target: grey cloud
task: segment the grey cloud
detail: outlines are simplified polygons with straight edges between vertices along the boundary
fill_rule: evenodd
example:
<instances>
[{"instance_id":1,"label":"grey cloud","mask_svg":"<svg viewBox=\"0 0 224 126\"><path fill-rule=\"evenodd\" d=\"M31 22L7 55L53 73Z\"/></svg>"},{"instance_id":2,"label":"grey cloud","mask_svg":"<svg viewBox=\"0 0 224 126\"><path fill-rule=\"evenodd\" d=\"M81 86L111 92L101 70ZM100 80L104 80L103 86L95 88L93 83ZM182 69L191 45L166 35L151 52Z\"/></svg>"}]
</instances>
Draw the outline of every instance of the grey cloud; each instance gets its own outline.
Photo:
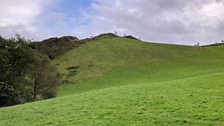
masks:
<instances>
[{"instance_id":1,"label":"grey cloud","mask_svg":"<svg viewBox=\"0 0 224 126\"><path fill-rule=\"evenodd\" d=\"M183 44L193 44L199 41L203 44L211 43L220 40L224 38L223 33L224 16L223 18L222 14L224 14L224 4L223 0L161 0L113 0L97 0L97 3L93 4L93 10L97 12L99 15L90 18L94 22L90 25L86 26L83 26L78 30L83 31L89 28L88 34L105 31L105 29L110 29L110 31L120 31L121 34L126 33L132 34L140 37L145 40L152 41L156 41L172 43ZM103 17L106 20L102 20Z\"/></svg>"},{"instance_id":2,"label":"grey cloud","mask_svg":"<svg viewBox=\"0 0 224 126\"><path fill-rule=\"evenodd\" d=\"M4 26L6 27L0 26L0 30L1 36L5 37L6 38L10 38L15 36L15 34L18 34L22 36L28 38L26 39L35 40L39 39L44 36L42 36L38 33L37 32L26 29L26 26L22 25L16 25L12 26Z\"/></svg>"}]
</instances>

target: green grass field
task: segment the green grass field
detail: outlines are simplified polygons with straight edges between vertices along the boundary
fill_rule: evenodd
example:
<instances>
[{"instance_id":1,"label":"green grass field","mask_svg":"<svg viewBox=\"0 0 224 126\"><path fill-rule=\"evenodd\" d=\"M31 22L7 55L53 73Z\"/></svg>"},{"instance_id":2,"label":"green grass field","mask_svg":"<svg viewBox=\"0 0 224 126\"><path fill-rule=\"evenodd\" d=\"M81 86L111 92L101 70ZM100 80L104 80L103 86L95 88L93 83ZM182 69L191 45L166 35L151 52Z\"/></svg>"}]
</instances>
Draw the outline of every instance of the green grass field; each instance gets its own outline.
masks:
<instances>
[{"instance_id":1,"label":"green grass field","mask_svg":"<svg viewBox=\"0 0 224 126\"><path fill-rule=\"evenodd\" d=\"M174 125L178 126L183 125L199 125L206 126L215 125L219 126L224 124L224 46L204 47L197 47L174 45L152 43L148 43L130 39L122 38L103 38L101 39L91 40L77 49L71 50L62 55L53 61L52 64L56 65L62 74L66 83L59 88L59 96L53 99L47 100L4 108L0 108L0 126L44 126L42 125L63 126L71 125L78 126L129 126ZM68 68L77 67L76 72L74 73L69 72Z\"/></svg>"}]
</instances>

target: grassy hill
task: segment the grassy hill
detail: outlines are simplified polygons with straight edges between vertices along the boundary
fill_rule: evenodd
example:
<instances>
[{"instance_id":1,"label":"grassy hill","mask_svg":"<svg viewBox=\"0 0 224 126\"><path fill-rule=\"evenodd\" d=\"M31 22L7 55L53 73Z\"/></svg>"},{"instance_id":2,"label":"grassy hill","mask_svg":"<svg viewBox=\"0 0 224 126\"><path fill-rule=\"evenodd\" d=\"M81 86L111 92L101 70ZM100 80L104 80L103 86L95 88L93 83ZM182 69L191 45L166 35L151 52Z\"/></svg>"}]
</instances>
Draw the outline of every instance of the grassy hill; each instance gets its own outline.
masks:
<instances>
[{"instance_id":1,"label":"grassy hill","mask_svg":"<svg viewBox=\"0 0 224 126\"><path fill-rule=\"evenodd\" d=\"M224 56L222 47L211 48L205 47L197 47L174 45L151 43L143 42L130 39L122 38L111 38L107 39L103 39L95 41L91 41L84 45L78 49L69 51L62 56L54 60L53 64L56 64L58 68L64 75L65 83L73 85L62 86L60 93L62 95L72 94L94 89L102 88L107 87L142 83L149 82L156 82L172 80L189 77L193 77L198 75L218 72L222 71L223 61ZM77 67L76 71L74 75L68 68Z\"/></svg>"},{"instance_id":2,"label":"grassy hill","mask_svg":"<svg viewBox=\"0 0 224 126\"><path fill-rule=\"evenodd\" d=\"M100 37L96 39L88 39L86 44L84 44L78 48L71 50L56 58L52 63L57 66L59 70L63 75L64 84L59 88L59 98L5 108L0 108L0 125L8 126L19 125L17 126L32 125L78 125L85 126L114 125L118 126L127 125L136 125L140 126L157 125L223 125L224 121L224 102L223 97L224 83L224 47L220 46L208 47L197 47L151 43L143 42L138 40L118 37Z\"/></svg>"}]
</instances>

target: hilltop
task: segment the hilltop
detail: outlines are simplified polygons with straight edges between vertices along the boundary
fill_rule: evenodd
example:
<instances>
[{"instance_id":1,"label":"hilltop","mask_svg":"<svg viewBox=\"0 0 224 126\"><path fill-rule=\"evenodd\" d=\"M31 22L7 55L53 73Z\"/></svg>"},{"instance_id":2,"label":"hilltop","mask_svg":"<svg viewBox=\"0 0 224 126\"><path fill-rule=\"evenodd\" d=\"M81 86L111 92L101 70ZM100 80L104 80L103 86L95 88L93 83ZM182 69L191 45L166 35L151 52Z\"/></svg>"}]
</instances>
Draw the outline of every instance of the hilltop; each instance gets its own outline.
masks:
<instances>
[{"instance_id":1,"label":"hilltop","mask_svg":"<svg viewBox=\"0 0 224 126\"><path fill-rule=\"evenodd\" d=\"M79 40L80 39L74 36L70 36L56 37L51 38L41 41L37 41L39 42L33 41L35 42L30 43L30 47L37 50L39 52L46 55L51 59L55 59L57 56L61 55L67 51L71 49L77 48L89 41L97 40L105 38L122 38L121 36L116 35L112 33L105 33L94 37L85 39ZM132 39L138 40L138 39L130 35L126 35L128 36L123 36L123 38L127 38Z\"/></svg>"},{"instance_id":2,"label":"hilltop","mask_svg":"<svg viewBox=\"0 0 224 126\"><path fill-rule=\"evenodd\" d=\"M105 35L78 41L86 42L77 48L71 48L53 59L52 64L56 66L63 76L63 83L59 90L59 96L54 99L10 107L0 109L0 125L68 125L79 125L83 126L88 125L96 126L103 125L175 125L222 125L224 120L223 83L224 79L224 47L220 46L202 47L198 47L145 42L135 39L109 35Z\"/></svg>"},{"instance_id":3,"label":"hilltop","mask_svg":"<svg viewBox=\"0 0 224 126\"><path fill-rule=\"evenodd\" d=\"M31 48L35 49L41 53L45 54L46 55L51 59L53 59L62 54L68 50L75 47L79 47L79 46L84 43L82 41L81 43L77 37L69 36L66 36L58 38L56 37L47 39L42 41L36 42L32 42L30 45Z\"/></svg>"}]
</instances>

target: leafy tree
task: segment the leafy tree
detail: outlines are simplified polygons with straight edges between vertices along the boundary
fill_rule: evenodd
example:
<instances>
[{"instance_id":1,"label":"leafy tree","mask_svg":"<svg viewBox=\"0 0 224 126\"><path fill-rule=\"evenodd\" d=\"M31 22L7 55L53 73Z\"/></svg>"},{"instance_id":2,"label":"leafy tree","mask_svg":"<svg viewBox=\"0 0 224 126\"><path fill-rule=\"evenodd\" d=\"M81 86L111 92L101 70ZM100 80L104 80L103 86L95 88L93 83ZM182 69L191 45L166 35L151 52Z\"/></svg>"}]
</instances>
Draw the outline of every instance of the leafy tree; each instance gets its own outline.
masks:
<instances>
[{"instance_id":1,"label":"leafy tree","mask_svg":"<svg viewBox=\"0 0 224 126\"><path fill-rule=\"evenodd\" d=\"M44 95L48 93L51 97L56 95L56 89L59 83L59 75L54 67L50 66L50 61L44 56L36 51L32 49L28 46L28 41L24 39L19 36L15 39L11 39L7 40L1 37L0 38L0 95L0 106L4 106L11 105L28 102L35 100L38 100L36 96L40 96L38 99L47 98L51 98Z\"/></svg>"},{"instance_id":2,"label":"leafy tree","mask_svg":"<svg viewBox=\"0 0 224 126\"><path fill-rule=\"evenodd\" d=\"M23 39L18 36L17 39L13 39L7 40L1 37L0 40L0 87L1 95L5 96L5 104L13 104L22 103L25 101L29 101L29 93L28 95L29 90L29 86L27 86L31 83L26 77L26 75L28 71L30 66L34 61L33 57L33 53L32 51L24 41Z\"/></svg>"},{"instance_id":3,"label":"leafy tree","mask_svg":"<svg viewBox=\"0 0 224 126\"><path fill-rule=\"evenodd\" d=\"M33 84L33 97L34 99L43 98L48 98L55 97L56 95L56 89L60 82L59 77L60 79L60 75L53 66L49 65L50 63L49 59L45 56L40 54L38 54L35 62L33 66L32 72ZM39 96L38 98L36 97Z\"/></svg>"}]
</instances>

